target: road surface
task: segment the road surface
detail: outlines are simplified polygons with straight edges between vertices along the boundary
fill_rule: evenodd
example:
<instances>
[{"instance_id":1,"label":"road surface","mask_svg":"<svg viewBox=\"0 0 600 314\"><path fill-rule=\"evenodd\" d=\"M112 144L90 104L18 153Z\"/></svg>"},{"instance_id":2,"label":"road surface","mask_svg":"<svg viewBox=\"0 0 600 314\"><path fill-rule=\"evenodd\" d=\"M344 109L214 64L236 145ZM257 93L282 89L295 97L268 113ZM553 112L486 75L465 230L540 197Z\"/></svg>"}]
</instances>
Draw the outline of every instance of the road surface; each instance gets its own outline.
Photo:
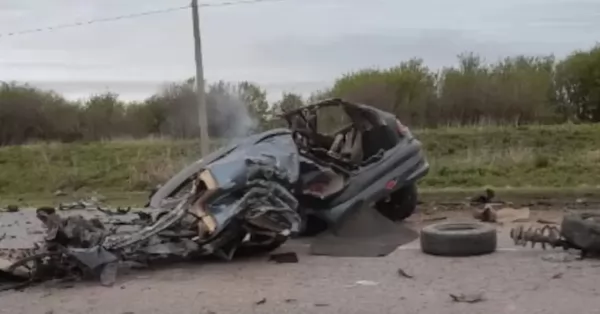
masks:
<instances>
[{"instance_id":1,"label":"road surface","mask_svg":"<svg viewBox=\"0 0 600 314\"><path fill-rule=\"evenodd\" d=\"M341 313L417 313L421 314L460 313L600 313L600 287L597 282L600 271L600 261L563 259L570 256L560 250L543 251L536 249L514 247L508 236L508 226L499 226L499 250L491 255L463 258L444 258L425 255L419 249L418 240L399 248L389 256L378 258L347 258L312 256L308 254L308 245L305 240L291 241L279 250L298 252L300 261L296 264L275 264L262 257L234 261L230 263L210 262L195 264L179 264L152 271L134 271L121 275L114 287L103 287L95 283L80 283L70 287L51 285L32 288L22 292L5 292L0 294L0 313L20 314L47 313L195 313ZM478 303L455 303L448 294L469 294L483 292L486 300ZM398 268L415 277L411 279L398 275ZM542 215L556 219L557 213Z\"/></svg>"}]
</instances>

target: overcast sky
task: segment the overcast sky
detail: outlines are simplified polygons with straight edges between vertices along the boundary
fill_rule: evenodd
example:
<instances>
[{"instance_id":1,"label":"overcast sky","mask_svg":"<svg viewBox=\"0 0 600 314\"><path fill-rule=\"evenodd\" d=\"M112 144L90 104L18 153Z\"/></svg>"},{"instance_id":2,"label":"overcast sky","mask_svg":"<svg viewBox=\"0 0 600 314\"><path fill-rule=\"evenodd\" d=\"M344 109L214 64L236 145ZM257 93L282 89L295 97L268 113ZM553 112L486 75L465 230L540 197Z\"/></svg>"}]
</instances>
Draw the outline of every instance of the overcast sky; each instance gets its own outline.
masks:
<instances>
[{"instance_id":1,"label":"overcast sky","mask_svg":"<svg viewBox=\"0 0 600 314\"><path fill-rule=\"evenodd\" d=\"M278 98L283 90L307 94L311 91L328 86L337 75L368 66L390 66L415 56L422 57L428 65L436 68L456 63L456 55L464 51L476 51L492 62L503 56L517 54L554 54L560 58L575 49L586 49L594 45L600 31L600 0L296 0L278 2L202 8L201 14L205 75L207 80L254 81L266 88L271 99ZM143 99L158 89L162 82L180 80L194 76L193 42L190 11L182 10L163 14L67 29L0 38L0 80L18 80L57 90L71 98L84 97L92 93L110 90L119 93L124 99ZM186 5L190 0L0 0L0 33L22 30ZM226 0L199 0L203 3L218 3Z\"/></svg>"}]
</instances>

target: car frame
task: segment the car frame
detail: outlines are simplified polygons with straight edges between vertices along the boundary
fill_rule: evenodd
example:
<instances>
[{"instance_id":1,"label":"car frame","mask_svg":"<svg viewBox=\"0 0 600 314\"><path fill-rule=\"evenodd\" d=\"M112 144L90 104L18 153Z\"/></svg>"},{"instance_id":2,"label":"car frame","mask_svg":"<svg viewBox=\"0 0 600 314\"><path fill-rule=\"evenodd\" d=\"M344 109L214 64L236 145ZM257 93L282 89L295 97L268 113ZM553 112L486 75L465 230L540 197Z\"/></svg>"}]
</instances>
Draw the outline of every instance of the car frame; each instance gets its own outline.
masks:
<instances>
[{"instance_id":1,"label":"car frame","mask_svg":"<svg viewBox=\"0 0 600 314\"><path fill-rule=\"evenodd\" d=\"M414 212L417 202L416 182L428 173L429 167L422 148L422 144L400 120L394 115L374 107L337 98L317 102L313 104L285 112L279 116L288 122L288 128L276 129L253 135L229 144L186 167L154 191L151 195L148 205L154 208L171 208L180 201L174 196L197 174L210 164L237 150L244 149L277 134L291 133L298 147L301 162L314 163L321 167L332 169L337 174L343 176L345 180L343 188L322 200L312 198L297 192L293 193L298 199L303 219L303 231L311 229L308 217L314 217L326 223L319 231L338 222L346 214L359 203L373 204L376 209L385 216L395 221L399 221L408 217ZM333 145L335 138L345 134L352 128L357 129L362 126L362 147L365 157L358 163L353 163L326 149L328 144ZM346 127L330 136L318 132L318 111L324 107L341 107L351 120L350 127Z\"/></svg>"}]
</instances>

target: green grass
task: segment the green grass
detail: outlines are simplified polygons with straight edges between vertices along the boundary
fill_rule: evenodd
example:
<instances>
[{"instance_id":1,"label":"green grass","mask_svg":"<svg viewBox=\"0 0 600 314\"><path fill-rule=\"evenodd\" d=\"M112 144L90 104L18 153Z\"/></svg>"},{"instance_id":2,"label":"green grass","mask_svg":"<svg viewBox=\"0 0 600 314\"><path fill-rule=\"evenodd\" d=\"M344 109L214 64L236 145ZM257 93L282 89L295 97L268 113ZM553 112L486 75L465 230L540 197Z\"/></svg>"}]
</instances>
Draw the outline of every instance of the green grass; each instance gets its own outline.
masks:
<instances>
[{"instance_id":1,"label":"green grass","mask_svg":"<svg viewBox=\"0 0 600 314\"><path fill-rule=\"evenodd\" d=\"M559 125L557 126L529 126L513 128L501 127L461 128L452 128L420 131L416 133L424 144L431 166L430 174L421 182L423 187L441 188L450 187L473 187L490 186L507 188L558 187L600 187L600 125Z\"/></svg>"},{"instance_id":2,"label":"green grass","mask_svg":"<svg viewBox=\"0 0 600 314\"><path fill-rule=\"evenodd\" d=\"M451 188L465 189L487 186L502 188L530 189L535 188L575 188L592 189L600 187L600 125L557 125L559 126L495 127L441 128L415 131L416 136L423 142L431 167L430 173L421 181L420 186L423 190L435 190ZM99 191L103 193L124 193L134 191L145 191L156 184L165 180L198 156L199 146L196 141L175 141L152 139L152 140L65 144L35 144L0 148L0 198L6 198L10 195L51 195L57 188L69 192Z\"/></svg>"}]
</instances>

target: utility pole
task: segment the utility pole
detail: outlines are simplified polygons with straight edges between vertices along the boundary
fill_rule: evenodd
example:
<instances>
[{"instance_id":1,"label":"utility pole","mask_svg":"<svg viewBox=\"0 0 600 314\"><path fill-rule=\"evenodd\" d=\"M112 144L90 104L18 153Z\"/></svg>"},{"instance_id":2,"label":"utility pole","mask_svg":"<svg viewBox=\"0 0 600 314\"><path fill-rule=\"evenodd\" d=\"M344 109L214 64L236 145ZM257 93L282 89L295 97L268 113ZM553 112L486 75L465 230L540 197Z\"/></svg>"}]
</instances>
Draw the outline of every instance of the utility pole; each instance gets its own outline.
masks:
<instances>
[{"instance_id":1,"label":"utility pole","mask_svg":"<svg viewBox=\"0 0 600 314\"><path fill-rule=\"evenodd\" d=\"M195 52L196 74L196 94L198 105L198 113L200 132L201 155L204 157L209 153L210 141L208 131L207 112L206 105L205 88L203 68L202 52L198 6L198 0L192 0L191 6L192 10L193 31Z\"/></svg>"}]
</instances>

